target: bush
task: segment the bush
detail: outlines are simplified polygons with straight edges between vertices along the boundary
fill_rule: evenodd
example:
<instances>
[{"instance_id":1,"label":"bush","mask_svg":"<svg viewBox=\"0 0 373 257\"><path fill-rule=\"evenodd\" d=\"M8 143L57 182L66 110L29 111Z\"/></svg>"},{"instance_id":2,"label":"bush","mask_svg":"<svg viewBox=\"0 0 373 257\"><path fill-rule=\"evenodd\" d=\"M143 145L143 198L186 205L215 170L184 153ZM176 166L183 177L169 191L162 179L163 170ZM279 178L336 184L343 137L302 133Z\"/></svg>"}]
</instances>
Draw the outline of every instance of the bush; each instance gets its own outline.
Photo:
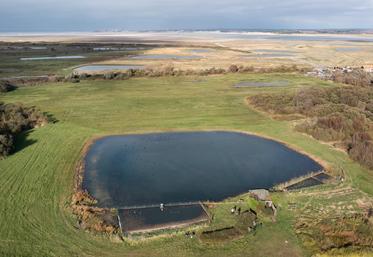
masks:
<instances>
[{"instance_id":1,"label":"bush","mask_svg":"<svg viewBox=\"0 0 373 257\"><path fill-rule=\"evenodd\" d=\"M366 72L362 69L355 69L350 72L346 72L342 70L340 70L334 71L331 77L332 80L339 83L350 84L348 85L359 86L364 87L373 86L373 75L370 73Z\"/></svg>"},{"instance_id":2,"label":"bush","mask_svg":"<svg viewBox=\"0 0 373 257\"><path fill-rule=\"evenodd\" d=\"M235 73L239 71L239 67L238 69L237 65L231 65L228 70L230 71L228 72Z\"/></svg>"},{"instance_id":3,"label":"bush","mask_svg":"<svg viewBox=\"0 0 373 257\"><path fill-rule=\"evenodd\" d=\"M13 136L9 134L0 134L0 158L7 156L13 151L14 147L14 145Z\"/></svg>"},{"instance_id":4,"label":"bush","mask_svg":"<svg viewBox=\"0 0 373 257\"><path fill-rule=\"evenodd\" d=\"M0 81L0 92L6 93L7 92L15 90L17 87L13 84L8 81Z\"/></svg>"},{"instance_id":5,"label":"bush","mask_svg":"<svg viewBox=\"0 0 373 257\"><path fill-rule=\"evenodd\" d=\"M0 158L7 156L14 150L14 136L22 132L42 125L48 122L48 118L34 107L25 107L19 104L6 104L0 103Z\"/></svg>"},{"instance_id":6,"label":"bush","mask_svg":"<svg viewBox=\"0 0 373 257\"><path fill-rule=\"evenodd\" d=\"M73 73L71 74L70 74L66 76L65 75L64 81L66 82L75 83L79 83L80 81L80 75L78 74Z\"/></svg>"},{"instance_id":7,"label":"bush","mask_svg":"<svg viewBox=\"0 0 373 257\"><path fill-rule=\"evenodd\" d=\"M240 73L257 72L261 73L266 72L268 73L273 72L287 72L304 71L296 66L283 66L267 68L260 68L256 69L252 66L244 66L230 65L227 69L214 67L205 69L197 70L183 70L177 69L170 65L160 69L147 68L143 70L139 69L131 69L126 71L120 72L100 74L84 74L86 73L79 74L73 73L65 77L64 81L76 83L79 82L79 79L101 79L110 80L114 79L118 80L123 79L127 79L133 77L151 77L172 76L195 75L203 76L219 74L224 74L228 72L233 73Z\"/></svg>"}]
</instances>

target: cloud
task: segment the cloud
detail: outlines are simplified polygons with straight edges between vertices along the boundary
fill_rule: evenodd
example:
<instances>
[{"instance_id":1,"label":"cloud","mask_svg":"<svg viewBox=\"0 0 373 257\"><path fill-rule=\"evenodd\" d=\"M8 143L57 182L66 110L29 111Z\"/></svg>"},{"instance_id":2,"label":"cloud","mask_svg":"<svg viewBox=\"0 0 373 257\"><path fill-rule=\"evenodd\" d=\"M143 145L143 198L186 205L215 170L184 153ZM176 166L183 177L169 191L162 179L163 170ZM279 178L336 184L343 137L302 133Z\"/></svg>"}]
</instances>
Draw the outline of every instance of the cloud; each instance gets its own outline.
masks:
<instances>
[{"instance_id":1,"label":"cloud","mask_svg":"<svg viewBox=\"0 0 373 257\"><path fill-rule=\"evenodd\" d=\"M331 0L327 1L321 0L234 0L147 0L126 1L116 0L36 0L6 0L0 2L0 31L89 31L97 29L108 29L117 28L133 30L142 29L202 29L225 28L338 28L373 28L373 0L367 0Z\"/></svg>"}]
</instances>

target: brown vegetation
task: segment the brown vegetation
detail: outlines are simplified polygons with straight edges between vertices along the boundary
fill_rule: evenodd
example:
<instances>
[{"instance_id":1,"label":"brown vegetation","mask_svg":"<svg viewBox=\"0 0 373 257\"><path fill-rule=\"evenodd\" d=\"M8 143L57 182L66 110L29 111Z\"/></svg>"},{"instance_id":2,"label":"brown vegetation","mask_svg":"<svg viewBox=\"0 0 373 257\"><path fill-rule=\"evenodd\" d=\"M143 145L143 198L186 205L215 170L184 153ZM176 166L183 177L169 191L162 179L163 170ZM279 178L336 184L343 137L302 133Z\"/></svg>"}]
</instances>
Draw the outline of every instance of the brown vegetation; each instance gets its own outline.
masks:
<instances>
[{"instance_id":1,"label":"brown vegetation","mask_svg":"<svg viewBox=\"0 0 373 257\"><path fill-rule=\"evenodd\" d=\"M229 72L234 73L238 72L239 71L239 67L238 69L237 65L232 65L228 68Z\"/></svg>"},{"instance_id":2,"label":"brown vegetation","mask_svg":"<svg viewBox=\"0 0 373 257\"><path fill-rule=\"evenodd\" d=\"M296 130L307 133L317 139L328 142L336 142L348 152L351 158L372 169L373 167L373 87L348 86L343 87L329 88L315 88L303 89L295 93L271 94L265 94L254 96L249 99L254 106L265 111L276 114L287 115L298 114L308 119L296 126Z\"/></svg>"},{"instance_id":3,"label":"brown vegetation","mask_svg":"<svg viewBox=\"0 0 373 257\"><path fill-rule=\"evenodd\" d=\"M125 80L134 77L151 77L174 76L203 76L223 74L234 73L264 73L287 72L299 72L304 73L306 69L297 67L296 65L287 66L283 65L269 68L256 68L252 66L232 65L227 69L211 67L213 68L197 70L184 70L176 69L172 66L168 66L158 69L154 69L148 68L143 70L139 69L131 69L126 71L120 72L93 73L80 73L74 72L65 76L49 75L51 76L34 76L16 77L7 79L7 83L14 84L21 86L31 86L43 83L58 82L65 82L78 83L82 80Z\"/></svg>"},{"instance_id":4,"label":"brown vegetation","mask_svg":"<svg viewBox=\"0 0 373 257\"><path fill-rule=\"evenodd\" d=\"M269 68L255 68L251 66L242 66L232 65L227 68L229 69L217 68L213 67L211 68L199 70L184 70L176 69L172 66L168 66L161 69L152 69L148 68L143 70L139 69L132 69L122 72L111 72L103 74L78 73L74 73L69 75L65 77L65 81L76 82L80 80L89 79L121 80L126 79L133 77L151 77L174 76L184 76L195 75L202 76L222 74L233 73L245 73L256 72L261 73L284 72L304 72L305 69L299 68L295 65L289 66L281 66Z\"/></svg>"},{"instance_id":5,"label":"brown vegetation","mask_svg":"<svg viewBox=\"0 0 373 257\"><path fill-rule=\"evenodd\" d=\"M78 220L78 224L80 228L88 230L94 232L99 232L109 234L119 234L119 228L118 221L115 217L116 210L104 208L100 208L93 206L97 201L89 195L87 191L79 190L74 193L72 200L72 207L73 213L77 216Z\"/></svg>"},{"instance_id":6,"label":"brown vegetation","mask_svg":"<svg viewBox=\"0 0 373 257\"><path fill-rule=\"evenodd\" d=\"M356 214L348 216L325 218L316 219L310 220L311 219L304 220L300 219L295 225L295 228L298 235L306 241L323 251L326 251L335 248L352 247L362 247L373 248L373 226L370 214L366 213L367 214Z\"/></svg>"},{"instance_id":7,"label":"brown vegetation","mask_svg":"<svg viewBox=\"0 0 373 257\"><path fill-rule=\"evenodd\" d=\"M331 76L331 80L335 81L335 82L347 84L357 86L362 86L364 87L373 85L373 74L367 72L363 70L365 69L353 69L352 71L348 72L341 70L337 70L333 72Z\"/></svg>"}]
</instances>

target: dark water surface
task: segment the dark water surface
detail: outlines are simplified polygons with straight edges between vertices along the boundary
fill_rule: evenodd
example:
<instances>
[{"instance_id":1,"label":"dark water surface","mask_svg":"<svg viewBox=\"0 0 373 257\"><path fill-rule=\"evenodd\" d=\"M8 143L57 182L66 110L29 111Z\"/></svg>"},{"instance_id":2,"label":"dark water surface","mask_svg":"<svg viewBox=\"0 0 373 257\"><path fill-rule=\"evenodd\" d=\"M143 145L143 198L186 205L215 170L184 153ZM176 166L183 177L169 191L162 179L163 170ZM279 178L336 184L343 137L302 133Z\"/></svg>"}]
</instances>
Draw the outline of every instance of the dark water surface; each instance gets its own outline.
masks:
<instances>
[{"instance_id":1,"label":"dark water surface","mask_svg":"<svg viewBox=\"0 0 373 257\"><path fill-rule=\"evenodd\" d=\"M227 132L183 132L181 133L163 133L139 135L111 136L97 140L90 148L85 159L85 170L83 186L94 197L98 200L98 205L104 207L118 207L205 200L218 201L256 188L269 188L277 184L322 168L319 164L307 157L290 149L283 145L274 141L241 133Z\"/></svg>"}]
</instances>

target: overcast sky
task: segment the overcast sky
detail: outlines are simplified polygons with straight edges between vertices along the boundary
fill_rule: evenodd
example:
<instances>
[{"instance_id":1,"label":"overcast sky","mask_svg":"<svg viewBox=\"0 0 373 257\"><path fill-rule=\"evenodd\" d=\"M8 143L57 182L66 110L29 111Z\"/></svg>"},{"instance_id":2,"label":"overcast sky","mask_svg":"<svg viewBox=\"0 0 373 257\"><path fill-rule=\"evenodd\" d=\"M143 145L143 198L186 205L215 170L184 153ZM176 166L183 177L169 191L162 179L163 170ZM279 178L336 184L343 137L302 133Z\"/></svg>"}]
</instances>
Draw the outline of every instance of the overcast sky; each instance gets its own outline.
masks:
<instances>
[{"instance_id":1,"label":"overcast sky","mask_svg":"<svg viewBox=\"0 0 373 257\"><path fill-rule=\"evenodd\" d=\"M243 29L322 28L373 28L373 0L0 0L0 31L4 32L89 31L108 29L141 30L164 29Z\"/></svg>"}]
</instances>

